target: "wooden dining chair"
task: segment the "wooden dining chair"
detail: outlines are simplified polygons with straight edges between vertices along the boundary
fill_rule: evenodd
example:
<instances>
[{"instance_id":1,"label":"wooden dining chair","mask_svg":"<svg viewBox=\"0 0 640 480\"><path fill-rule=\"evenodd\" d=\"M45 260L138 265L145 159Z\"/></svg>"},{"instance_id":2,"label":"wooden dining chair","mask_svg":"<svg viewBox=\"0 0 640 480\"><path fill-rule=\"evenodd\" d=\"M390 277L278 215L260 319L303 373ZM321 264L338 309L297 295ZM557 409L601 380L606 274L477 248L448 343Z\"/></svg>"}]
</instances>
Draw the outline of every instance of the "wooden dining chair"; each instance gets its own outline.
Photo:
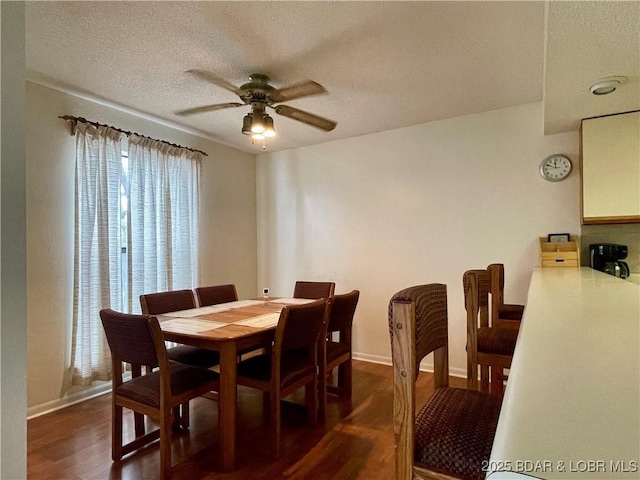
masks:
<instances>
[{"instance_id":1,"label":"wooden dining chair","mask_svg":"<svg viewBox=\"0 0 640 480\"><path fill-rule=\"evenodd\" d=\"M504 369L510 368L518 333L517 329L492 326L491 319L489 297L490 279L488 270L467 270L463 276L463 283L465 306L467 317L467 379L469 388L478 389L478 368L480 372L480 389L484 392L490 392L500 395L504 394Z\"/></svg>"},{"instance_id":2,"label":"wooden dining chair","mask_svg":"<svg viewBox=\"0 0 640 480\"><path fill-rule=\"evenodd\" d=\"M281 427L281 400L300 388L305 386L305 403L307 408L309 424L316 426L318 419L318 387L319 383L318 360L320 340L326 335L326 328L329 300L321 299L308 304L293 306L287 306L282 309L276 329L274 342L270 353L265 353L251 357L238 363L237 368L237 384L243 385L261 390L269 394L263 396L265 413L269 412L271 431L271 442L275 458L280 457L282 452Z\"/></svg>"},{"instance_id":3,"label":"wooden dining chair","mask_svg":"<svg viewBox=\"0 0 640 480\"><path fill-rule=\"evenodd\" d=\"M160 439L160 479L170 479L172 466L171 453L172 425L172 413L177 406L187 404L190 400L218 387L219 381L218 374L207 369L170 361L157 318L152 316L123 314L110 309L100 310L100 316L111 352L112 362L112 460L119 461L125 455L155 440ZM156 420L159 424L159 428L143 435L136 435L136 439L123 446L123 408L127 408ZM141 365L157 367L156 371L147 370L145 374L123 382L123 362L133 365Z\"/></svg>"},{"instance_id":4,"label":"wooden dining chair","mask_svg":"<svg viewBox=\"0 0 640 480\"><path fill-rule=\"evenodd\" d=\"M485 464L489 459L501 405L501 397L473 390L449 387L447 294L446 285L430 284L410 287L395 294L389 304L389 327L392 350L394 394L393 412L395 448L395 480L425 479L429 478L442 480L454 478L480 480L485 478ZM416 381L420 372L419 368L421 360L433 351L435 391L423 406L416 405Z\"/></svg>"},{"instance_id":5,"label":"wooden dining chair","mask_svg":"<svg viewBox=\"0 0 640 480\"><path fill-rule=\"evenodd\" d=\"M195 288L196 297L198 301L198 306L207 306L236 301L238 300L237 290L235 284L228 284L224 285L220 285Z\"/></svg>"},{"instance_id":6,"label":"wooden dining chair","mask_svg":"<svg viewBox=\"0 0 640 480\"><path fill-rule=\"evenodd\" d=\"M504 286L505 282L504 269L504 265L499 263L489 264L487 268L490 278L491 309L492 319L492 325L501 328L511 328L518 329L524 313L524 305L516 304L504 304Z\"/></svg>"},{"instance_id":7,"label":"wooden dining chair","mask_svg":"<svg viewBox=\"0 0 640 480\"><path fill-rule=\"evenodd\" d=\"M294 288L293 298L302 298L313 299L328 298L334 295L335 283L332 282L297 281Z\"/></svg>"},{"instance_id":8,"label":"wooden dining chair","mask_svg":"<svg viewBox=\"0 0 640 480\"><path fill-rule=\"evenodd\" d=\"M347 293L333 296L329 311L326 340L324 347L325 351L320 353L324 357L324 361L320 361L320 413L323 419L326 411L327 393L336 394L347 400L351 400L352 394L352 324L360 293L357 289ZM337 382L335 385L326 383L336 366L338 370ZM337 338L333 337L337 334Z\"/></svg>"},{"instance_id":9,"label":"wooden dining chair","mask_svg":"<svg viewBox=\"0 0 640 480\"><path fill-rule=\"evenodd\" d=\"M191 309L196 307L194 291L185 289L181 290L169 291L140 295L140 302L143 315L157 315L172 312ZM170 360L189 365L206 368L210 368L220 363L220 356L219 352L187 345L179 345L167 349L167 355ZM180 417L180 424L184 429L189 427L189 411L188 404L182 406ZM136 413L136 431L140 433L144 432L144 422L140 415ZM132 370L132 375L137 376L139 373L137 368ZM210 398L216 399L217 392L212 392Z\"/></svg>"},{"instance_id":10,"label":"wooden dining chair","mask_svg":"<svg viewBox=\"0 0 640 480\"><path fill-rule=\"evenodd\" d=\"M196 307L194 294L192 290L177 290L148 294L140 295L140 303L143 314L154 315L164 314L170 312L192 309ZM169 359L190 365L208 368L218 365L220 361L219 352L185 345L168 348Z\"/></svg>"}]
</instances>

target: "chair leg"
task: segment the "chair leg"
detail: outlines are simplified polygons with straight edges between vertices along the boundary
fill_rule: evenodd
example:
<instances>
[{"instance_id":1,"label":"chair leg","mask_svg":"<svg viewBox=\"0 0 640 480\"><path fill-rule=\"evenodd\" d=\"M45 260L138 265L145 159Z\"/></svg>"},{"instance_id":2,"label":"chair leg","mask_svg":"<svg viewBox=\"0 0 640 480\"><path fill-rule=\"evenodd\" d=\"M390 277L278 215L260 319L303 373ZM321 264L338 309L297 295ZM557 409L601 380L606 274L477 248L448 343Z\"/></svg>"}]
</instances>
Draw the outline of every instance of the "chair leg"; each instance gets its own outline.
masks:
<instances>
[{"instance_id":1,"label":"chair leg","mask_svg":"<svg viewBox=\"0 0 640 480\"><path fill-rule=\"evenodd\" d=\"M270 401L270 422L274 452L275 458L279 458L282 452L281 437L281 407L280 403L279 392L272 390Z\"/></svg>"},{"instance_id":2,"label":"chair leg","mask_svg":"<svg viewBox=\"0 0 640 480\"><path fill-rule=\"evenodd\" d=\"M477 352L467 346L467 389L474 390L479 390L478 379L478 371Z\"/></svg>"},{"instance_id":3,"label":"chair leg","mask_svg":"<svg viewBox=\"0 0 640 480\"><path fill-rule=\"evenodd\" d=\"M350 358L349 360L341 364L340 365L338 371L338 384L345 399L351 400L352 396L352 363Z\"/></svg>"},{"instance_id":4,"label":"chair leg","mask_svg":"<svg viewBox=\"0 0 640 480\"><path fill-rule=\"evenodd\" d=\"M271 409L272 407L271 396L270 392L264 391L263 392L263 416L266 418L271 418Z\"/></svg>"},{"instance_id":5,"label":"chair leg","mask_svg":"<svg viewBox=\"0 0 640 480\"><path fill-rule=\"evenodd\" d=\"M123 455L122 452L123 451L122 444L123 439L122 432L123 410L123 406L116 405L114 400L112 407L112 460L117 461L121 460Z\"/></svg>"},{"instance_id":6,"label":"chair leg","mask_svg":"<svg viewBox=\"0 0 640 480\"><path fill-rule=\"evenodd\" d=\"M480 366L481 376L481 381L480 390L487 393L490 391L489 388L490 387L489 382L489 367L486 365L482 365Z\"/></svg>"},{"instance_id":7,"label":"chair leg","mask_svg":"<svg viewBox=\"0 0 640 480\"><path fill-rule=\"evenodd\" d=\"M135 435L136 437L140 437L144 435L145 433L145 424L144 415L136 412L134 412L134 425Z\"/></svg>"},{"instance_id":8,"label":"chair leg","mask_svg":"<svg viewBox=\"0 0 640 480\"><path fill-rule=\"evenodd\" d=\"M344 370L344 364L345 363L341 364L337 367L337 381L336 385L339 390L343 389L345 380L344 375L345 375Z\"/></svg>"},{"instance_id":9,"label":"chair leg","mask_svg":"<svg viewBox=\"0 0 640 480\"><path fill-rule=\"evenodd\" d=\"M171 422L171 426L172 430L176 431L180 430L182 423L180 406L176 406L172 408Z\"/></svg>"},{"instance_id":10,"label":"chair leg","mask_svg":"<svg viewBox=\"0 0 640 480\"><path fill-rule=\"evenodd\" d=\"M145 426L144 415L134 411L134 428L136 437L142 437L145 433ZM131 365L131 373L133 378L137 378L137 377L141 376L142 368L140 365Z\"/></svg>"},{"instance_id":11,"label":"chair leg","mask_svg":"<svg viewBox=\"0 0 640 480\"><path fill-rule=\"evenodd\" d=\"M171 451L172 429L171 411L168 408L167 411L161 412L160 423L160 480L168 480L171 476Z\"/></svg>"},{"instance_id":12,"label":"chair leg","mask_svg":"<svg viewBox=\"0 0 640 480\"><path fill-rule=\"evenodd\" d=\"M326 418L327 400L327 380L330 372L326 371L326 363L320 366L320 373L318 377L317 387L318 391L319 403L318 411L319 417L323 422Z\"/></svg>"},{"instance_id":13,"label":"chair leg","mask_svg":"<svg viewBox=\"0 0 640 480\"><path fill-rule=\"evenodd\" d=\"M504 395L504 376L502 368L493 366L491 368L491 393L499 395Z\"/></svg>"},{"instance_id":14,"label":"chair leg","mask_svg":"<svg viewBox=\"0 0 640 480\"><path fill-rule=\"evenodd\" d=\"M308 418L309 424L313 426L317 426L318 422L318 383L317 379L309 384L305 385L305 402L307 407L308 413Z\"/></svg>"},{"instance_id":15,"label":"chair leg","mask_svg":"<svg viewBox=\"0 0 640 480\"><path fill-rule=\"evenodd\" d=\"M180 424L182 428L186 430L189 428L190 420L189 402L186 402L181 405L181 419Z\"/></svg>"}]
</instances>

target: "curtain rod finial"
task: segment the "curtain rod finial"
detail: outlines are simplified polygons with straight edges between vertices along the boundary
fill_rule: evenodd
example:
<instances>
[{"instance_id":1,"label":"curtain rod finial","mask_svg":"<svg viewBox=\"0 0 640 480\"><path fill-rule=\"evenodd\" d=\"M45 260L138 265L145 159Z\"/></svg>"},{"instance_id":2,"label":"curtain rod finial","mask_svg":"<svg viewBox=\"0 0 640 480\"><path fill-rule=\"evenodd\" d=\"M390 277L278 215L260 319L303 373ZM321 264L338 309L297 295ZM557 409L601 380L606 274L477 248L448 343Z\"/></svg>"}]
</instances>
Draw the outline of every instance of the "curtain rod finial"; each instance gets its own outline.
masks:
<instances>
[{"instance_id":1,"label":"curtain rod finial","mask_svg":"<svg viewBox=\"0 0 640 480\"><path fill-rule=\"evenodd\" d=\"M70 136L74 136L76 132L77 122L79 120L74 117L66 115L57 117L66 121L70 122Z\"/></svg>"}]
</instances>

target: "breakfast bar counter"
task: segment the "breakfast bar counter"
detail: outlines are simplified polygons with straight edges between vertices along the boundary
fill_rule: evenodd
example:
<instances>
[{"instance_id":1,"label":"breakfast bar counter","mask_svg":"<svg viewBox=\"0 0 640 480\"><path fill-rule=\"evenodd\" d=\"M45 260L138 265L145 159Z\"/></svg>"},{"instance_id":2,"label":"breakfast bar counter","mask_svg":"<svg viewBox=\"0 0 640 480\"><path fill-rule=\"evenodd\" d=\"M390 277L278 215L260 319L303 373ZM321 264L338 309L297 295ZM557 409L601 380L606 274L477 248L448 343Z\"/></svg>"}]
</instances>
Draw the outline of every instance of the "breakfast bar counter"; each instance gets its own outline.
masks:
<instances>
[{"instance_id":1,"label":"breakfast bar counter","mask_svg":"<svg viewBox=\"0 0 640 480\"><path fill-rule=\"evenodd\" d=\"M578 268L536 268L533 272L524 316L511 368L490 460L485 467L489 480L528 478L554 479L559 478L621 479L640 478L640 286L586 267Z\"/></svg>"}]
</instances>

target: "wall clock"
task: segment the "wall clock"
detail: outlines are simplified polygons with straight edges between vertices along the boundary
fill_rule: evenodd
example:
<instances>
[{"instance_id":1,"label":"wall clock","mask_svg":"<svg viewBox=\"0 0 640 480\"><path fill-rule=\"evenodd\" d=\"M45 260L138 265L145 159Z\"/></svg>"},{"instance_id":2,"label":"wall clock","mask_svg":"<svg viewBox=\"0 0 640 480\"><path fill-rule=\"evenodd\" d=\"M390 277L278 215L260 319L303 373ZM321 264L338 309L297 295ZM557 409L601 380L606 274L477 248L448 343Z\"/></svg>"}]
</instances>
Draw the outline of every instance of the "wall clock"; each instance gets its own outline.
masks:
<instances>
[{"instance_id":1,"label":"wall clock","mask_svg":"<svg viewBox=\"0 0 640 480\"><path fill-rule=\"evenodd\" d=\"M571 161L566 155L556 154L546 158L541 162L539 170L541 176L546 180L554 182L563 180L570 174L572 167Z\"/></svg>"}]
</instances>

